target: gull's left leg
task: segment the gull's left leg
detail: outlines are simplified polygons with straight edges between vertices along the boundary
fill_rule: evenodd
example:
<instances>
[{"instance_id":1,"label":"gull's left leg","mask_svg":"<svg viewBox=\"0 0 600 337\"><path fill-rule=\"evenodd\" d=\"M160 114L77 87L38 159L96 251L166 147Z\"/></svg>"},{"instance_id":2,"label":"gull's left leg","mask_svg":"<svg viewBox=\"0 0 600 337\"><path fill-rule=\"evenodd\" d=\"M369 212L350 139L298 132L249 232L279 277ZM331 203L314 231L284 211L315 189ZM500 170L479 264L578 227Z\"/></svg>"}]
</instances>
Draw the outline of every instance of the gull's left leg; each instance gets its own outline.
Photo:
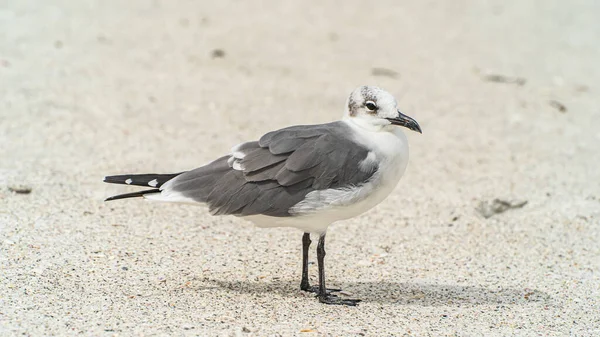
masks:
<instances>
[{"instance_id":1,"label":"gull's left leg","mask_svg":"<svg viewBox=\"0 0 600 337\"><path fill-rule=\"evenodd\" d=\"M320 236L317 248L317 255L319 274L319 291L317 296L321 303L341 305L355 306L362 300L356 299L343 299L339 297L328 292L325 283L324 262L324 258L326 254L324 249L325 241L325 232Z\"/></svg>"}]
</instances>

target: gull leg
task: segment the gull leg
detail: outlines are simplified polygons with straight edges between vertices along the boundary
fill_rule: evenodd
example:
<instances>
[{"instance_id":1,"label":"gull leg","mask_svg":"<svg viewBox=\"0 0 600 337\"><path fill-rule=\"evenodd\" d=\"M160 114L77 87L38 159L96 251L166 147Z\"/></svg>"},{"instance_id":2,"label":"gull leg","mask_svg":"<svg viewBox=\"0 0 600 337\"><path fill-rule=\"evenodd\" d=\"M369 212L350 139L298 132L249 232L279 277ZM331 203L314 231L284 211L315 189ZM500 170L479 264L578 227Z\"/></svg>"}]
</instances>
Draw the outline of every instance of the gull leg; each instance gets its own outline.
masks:
<instances>
[{"instance_id":1,"label":"gull leg","mask_svg":"<svg viewBox=\"0 0 600 337\"><path fill-rule=\"evenodd\" d=\"M319 291L317 296L321 303L339 305L356 306L360 300L358 299L343 299L339 297L328 292L325 283L324 258L326 254L324 246L325 246L325 232L320 236L317 248L317 255L319 274Z\"/></svg>"},{"instance_id":2,"label":"gull leg","mask_svg":"<svg viewBox=\"0 0 600 337\"><path fill-rule=\"evenodd\" d=\"M319 287L315 286L310 286L308 275L308 261L309 249L312 242L310 238L310 233L304 233L302 240L303 251L302 258L302 277L300 286L300 290L315 293L319 293ZM336 292L341 291L341 289L327 289L327 292Z\"/></svg>"},{"instance_id":3,"label":"gull leg","mask_svg":"<svg viewBox=\"0 0 600 337\"><path fill-rule=\"evenodd\" d=\"M301 290L306 291L311 291L311 287L309 283L308 274L308 260L309 248L311 244L310 233L303 233L302 244L303 249L302 258L302 277L300 287Z\"/></svg>"}]
</instances>

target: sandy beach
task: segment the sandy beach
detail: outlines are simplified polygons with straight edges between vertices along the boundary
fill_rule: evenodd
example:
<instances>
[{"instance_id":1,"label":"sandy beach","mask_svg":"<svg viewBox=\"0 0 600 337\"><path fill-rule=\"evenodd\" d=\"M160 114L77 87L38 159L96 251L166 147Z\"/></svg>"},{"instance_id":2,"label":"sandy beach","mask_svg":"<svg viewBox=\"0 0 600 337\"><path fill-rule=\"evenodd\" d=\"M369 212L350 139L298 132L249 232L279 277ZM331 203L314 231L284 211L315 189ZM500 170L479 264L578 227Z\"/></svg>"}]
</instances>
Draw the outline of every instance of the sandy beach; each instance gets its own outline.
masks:
<instances>
[{"instance_id":1,"label":"sandy beach","mask_svg":"<svg viewBox=\"0 0 600 337\"><path fill-rule=\"evenodd\" d=\"M22 1L0 1L0 335L5 336L482 336L600 336L600 43L600 4L596 1L358 1L305 3L301 1ZM378 85L395 95L402 111L418 120L424 134L408 132L411 158L404 178L386 201L362 216L332 225L327 235L327 286L343 288L350 296L364 300L356 307L327 306L299 290L302 232L291 228L261 229L237 217L214 217L201 207L134 200L103 202L107 196L134 191L132 187L103 184L104 175L127 173L170 173L193 169L229 152L232 146L288 125L322 123L340 119L348 93L362 84ZM310 278L314 285L318 280L313 243Z\"/></svg>"}]
</instances>

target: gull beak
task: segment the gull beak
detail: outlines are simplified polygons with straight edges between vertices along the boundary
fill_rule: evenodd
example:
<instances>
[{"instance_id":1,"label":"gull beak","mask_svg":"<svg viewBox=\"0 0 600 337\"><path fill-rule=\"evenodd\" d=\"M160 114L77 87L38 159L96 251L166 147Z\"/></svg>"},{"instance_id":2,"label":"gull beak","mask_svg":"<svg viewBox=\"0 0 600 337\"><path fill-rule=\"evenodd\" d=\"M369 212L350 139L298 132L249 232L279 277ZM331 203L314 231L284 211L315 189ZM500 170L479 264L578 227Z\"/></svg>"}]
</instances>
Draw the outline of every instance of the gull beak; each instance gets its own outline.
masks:
<instances>
[{"instance_id":1,"label":"gull beak","mask_svg":"<svg viewBox=\"0 0 600 337\"><path fill-rule=\"evenodd\" d=\"M396 125L403 126L409 129L417 132L422 133L421 129L418 123L412 118L408 116L403 114L399 111L398 112L398 117L394 118L388 118L386 119L392 123L390 124Z\"/></svg>"}]
</instances>

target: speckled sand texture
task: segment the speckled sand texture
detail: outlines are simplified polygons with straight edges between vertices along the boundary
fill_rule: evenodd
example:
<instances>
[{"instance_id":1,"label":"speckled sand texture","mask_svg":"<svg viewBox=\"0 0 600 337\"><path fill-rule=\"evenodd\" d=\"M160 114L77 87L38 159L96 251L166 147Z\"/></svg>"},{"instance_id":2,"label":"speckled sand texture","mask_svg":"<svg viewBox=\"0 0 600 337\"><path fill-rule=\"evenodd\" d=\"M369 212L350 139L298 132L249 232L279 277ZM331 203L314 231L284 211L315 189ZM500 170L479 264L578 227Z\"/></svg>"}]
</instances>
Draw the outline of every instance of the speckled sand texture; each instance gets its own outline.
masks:
<instances>
[{"instance_id":1,"label":"speckled sand texture","mask_svg":"<svg viewBox=\"0 0 600 337\"><path fill-rule=\"evenodd\" d=\"M310 4L301 1L87 1L0 1L0 336L26 335L161 336L166 335L299 336L599 336L600 330L600 10L599 1L322 1ZM327 274L330 286L338 286L364 301L357 308L326 306L299 291L301 232L291 229L258 229L236 217L211 218L203 208L130 200L103 204L102 198L134 189L101 183L103 175L136 172L174 172L194 168L223 154L240 141L255 139L269 130L293 124L326 122L339 118L349 91L362 84L376 84L395 94L403 111L420 122L424 135L409 133L412 157L406 175L392 195L376 209L360 217L332 226L328 236ZM528 204L485 218L476 209L503 209L503 201ZM316 264L311 265L311 280L316 283Z\"/></svg>"}]
</instances>

